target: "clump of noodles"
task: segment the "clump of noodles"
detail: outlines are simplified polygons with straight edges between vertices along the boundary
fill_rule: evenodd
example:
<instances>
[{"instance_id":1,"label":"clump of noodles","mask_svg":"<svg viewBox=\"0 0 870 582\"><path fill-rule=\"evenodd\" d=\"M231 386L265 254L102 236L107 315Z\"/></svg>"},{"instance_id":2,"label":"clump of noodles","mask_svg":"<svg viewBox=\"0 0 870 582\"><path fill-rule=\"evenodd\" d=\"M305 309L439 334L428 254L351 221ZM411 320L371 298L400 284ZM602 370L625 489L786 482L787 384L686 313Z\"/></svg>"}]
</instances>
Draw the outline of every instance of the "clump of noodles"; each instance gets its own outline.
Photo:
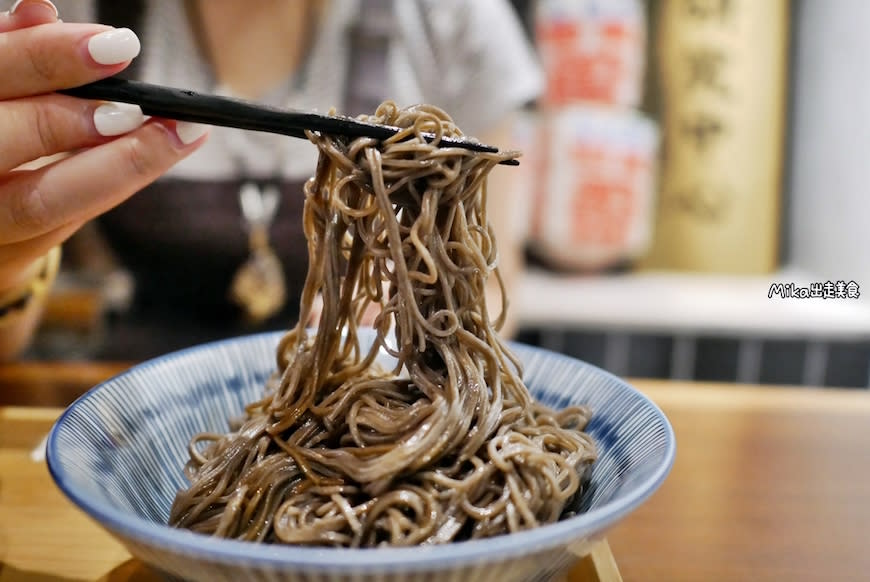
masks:
<instances>
[{"instance_id":1,"label":"clump of noodles","mask_svg":"<svg viewBox=\"0 0 870 582\"><path fill-rule=\"evenodd\" d=\"M321 154L315 176L307 183L304 219L310 262L301 303L300 323L283 337L277 351L278 371L260 401L249 405L239 427L229 434L200 434L190 443L189 488L179 492L171 511L171 525L228 538L282 543L358 547L441 543L514 532L558 520L580 485L580 475L595 458L595 446L584 431L590 411L577 407L554 411L535 403L521 379L521 365L497 334L505 313L493 323L487 312L485 288L488 275L498 276L496 242L486 216L486 176L494 166L517 153L480 153L428 143L419 134L462 135L445 112L427 105L401 110L389 101L364 120L402 127L405 131L385 142L309 134ZM373 326L378 336L370 349L362 349L358 319L373 305L381 310ZM316 333L304 327L317 293L323 296L323 310ZM397 359L393 370L382 370L374 361L380 349Z\"/></svg>"}]
</instances>

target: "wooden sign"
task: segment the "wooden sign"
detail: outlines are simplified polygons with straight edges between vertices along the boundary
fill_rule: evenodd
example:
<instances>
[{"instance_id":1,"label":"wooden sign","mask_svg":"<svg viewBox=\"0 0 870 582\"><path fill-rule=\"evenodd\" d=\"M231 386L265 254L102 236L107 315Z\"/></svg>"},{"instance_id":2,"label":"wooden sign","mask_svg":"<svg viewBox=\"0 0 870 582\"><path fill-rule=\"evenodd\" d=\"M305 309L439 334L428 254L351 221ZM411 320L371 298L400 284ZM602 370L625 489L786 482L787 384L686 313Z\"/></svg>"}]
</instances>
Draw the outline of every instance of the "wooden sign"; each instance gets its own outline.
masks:
<instances>
[{"instance_id":1,"label":"wooden sign","mask_svg":"<svg viewBox=\"0 0 870 582\"><path fill-rule=\"evenodd\" d=\"M655 65L657 72L663 145L653 246L641 264L643 268L732 273L765 273L777 268L781 213L781 181L784 147L788 12L788 0L661 0L658 4Z\"/></svg>"}]
</instances>

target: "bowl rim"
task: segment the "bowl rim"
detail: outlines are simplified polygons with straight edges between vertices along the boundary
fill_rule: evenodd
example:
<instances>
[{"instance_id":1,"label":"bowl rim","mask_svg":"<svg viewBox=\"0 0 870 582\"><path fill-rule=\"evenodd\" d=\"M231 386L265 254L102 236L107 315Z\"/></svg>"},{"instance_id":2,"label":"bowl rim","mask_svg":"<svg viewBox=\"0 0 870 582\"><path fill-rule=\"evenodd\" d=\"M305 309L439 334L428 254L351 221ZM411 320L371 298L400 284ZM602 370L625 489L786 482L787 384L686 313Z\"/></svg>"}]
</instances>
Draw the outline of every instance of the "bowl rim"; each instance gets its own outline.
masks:
<instances>
[{"instance_id":1,"label":"bowl rim","mask_svg":"<svg viewBox=\"0 0 870 582\"><path fill-rule=\"evenodd\" d=\"M665 430L665 449L663 460L654 472L621 499L564 520L524 531L488 538L440 545L359 549L265 544L211 537L145 519L92 499L71 481L61 463L57 440L60 431L70 414L99 391L128 375L199 352L209 351L220 345L253 343L280 339L286 331L257 333L203 343L159 356L134 365L89 389L65 409L51 428L46 445L46 461L50 475L61 492L100 526L125 538L149 546L160 546L171 551L218 563L253 564L265 568L296 566L315 571L364 573L374 571L418 571L498 561L568 544L583 537L601 534L639 506L656 491L668 476L676 457L676 441L673 428L664 412L648 397L621 378L583 360L541 348L515 342L508 342L510 347L580 363L621 386L653 411Z\"/></svg>"}]
</instances>

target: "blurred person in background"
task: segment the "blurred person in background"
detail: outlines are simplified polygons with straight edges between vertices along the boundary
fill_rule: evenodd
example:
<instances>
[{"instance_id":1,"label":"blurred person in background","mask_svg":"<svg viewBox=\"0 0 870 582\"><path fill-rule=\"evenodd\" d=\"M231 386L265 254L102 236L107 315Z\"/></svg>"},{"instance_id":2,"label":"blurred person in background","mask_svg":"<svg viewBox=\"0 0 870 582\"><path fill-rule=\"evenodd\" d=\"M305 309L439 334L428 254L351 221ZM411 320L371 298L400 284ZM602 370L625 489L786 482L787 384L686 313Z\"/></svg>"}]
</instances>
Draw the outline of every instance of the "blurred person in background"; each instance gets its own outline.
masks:
<instances>
[{"instance_id":1,"label":"blurred person in background","mask_svg":"<svg viewBox=\"0 0 870 582\"><path fill-rule=\"evenodd\" d=\"M28 54L31 82L0 89L0 124L7 139L0 140L0 158L21 164L51 153L76 150L77 154L26 174L3 165L0 180L0 233L4 216L15 222L14 236L0 236L0 314L4 293L50 277L57 256L47 252L73 234L89 217L116 262L134 276L135 290L131 307L110 326L99 358L142 359L201 342L267 329L286 329L297 321L299 297L307 269L307 248L302 229L303 182L313 173L317 149L305 140L217 127L204 139L204 128L160 120L146 121L136 106L109 104L94 118L97 104L46 93L118 73L144 81L243 98L278 106L351 114L372 113L380 102L389 98L399 104L430 103L445 109L464 132L505 149L512 145L512 115L541 92L542 78L517 16L507 1L276 0L56 1L63 23L57 22L45 0L23 0L1 22L0 69L7 71L8 61ZM499 238L500 265L509 289L521 266L521 245L511 212L516 206L509 168L499 167L492 174L489 216ZM10 324L8 308L0 358L9 358L26 346L38 318L38 306L30 305ZM21 207L22 200L63 168L66 184L51 182L58 203L35 210ZM87 40L103 29L75 23L100 22L117 27L102 32L119 62L99 65L82 47L101 44ZM13 106L58 127L15 127ZM88 135L67 140L64 133L71 124ZM122 54L124 42L128 50L141 42L141 54ZM86 155L104 164L73 164ZM62 108L70 119L43 110L47 107ZM23 157L21 142L37 143ZM503 333L512 335L514 323L510 320Z\"/></svg>"}]
</instances>

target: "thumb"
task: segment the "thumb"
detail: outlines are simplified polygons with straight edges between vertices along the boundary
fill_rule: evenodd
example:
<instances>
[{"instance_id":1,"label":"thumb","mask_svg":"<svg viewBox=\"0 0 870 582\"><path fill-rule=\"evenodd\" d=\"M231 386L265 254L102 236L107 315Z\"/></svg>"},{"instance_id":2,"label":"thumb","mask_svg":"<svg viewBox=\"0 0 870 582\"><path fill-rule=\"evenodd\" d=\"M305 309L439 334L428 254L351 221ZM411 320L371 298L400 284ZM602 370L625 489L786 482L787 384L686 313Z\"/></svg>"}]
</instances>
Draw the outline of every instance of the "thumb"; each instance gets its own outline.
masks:
<instances>
[{"instance_id":1,"label":"thumb","mask_svg":"<svg viewBox=\"0 0 870 582\"><path fill-rule=\"evenodd\" d=\"M58 12L53 3L48 0L19 0L12 5L9 11L0 13L0 33L56 22L58 21Z\"/></svg>"}]
</instances>

